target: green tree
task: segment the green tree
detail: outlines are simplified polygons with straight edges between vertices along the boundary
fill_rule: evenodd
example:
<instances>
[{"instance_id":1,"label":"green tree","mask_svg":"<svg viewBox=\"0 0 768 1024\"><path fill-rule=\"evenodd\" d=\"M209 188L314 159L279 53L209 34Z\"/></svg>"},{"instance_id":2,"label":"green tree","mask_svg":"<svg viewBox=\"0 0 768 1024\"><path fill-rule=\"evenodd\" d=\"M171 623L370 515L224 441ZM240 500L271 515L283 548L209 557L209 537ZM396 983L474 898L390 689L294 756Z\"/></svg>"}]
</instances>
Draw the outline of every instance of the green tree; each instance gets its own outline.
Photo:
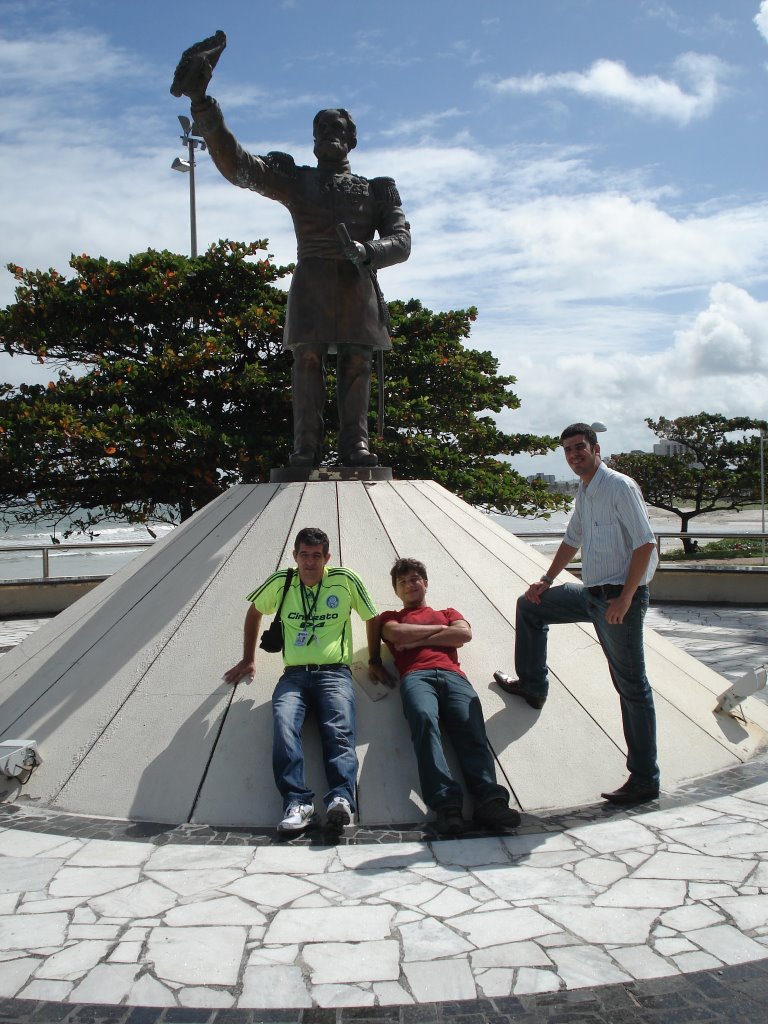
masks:
<instances>
[{"instance_id":1,"label":"green tree","mask_svg":"<svg viewBox=\"0 0 768 1024\"><path fill-rule=\"evenodd\" d=\"M16 301L0 312L0 343L13 356L31 355L53 372L46 385L0 385L0 517L6 522L72 521L77 529L91 530L103 520L180 522L234 483L267 481L271 467L285 464L291 446L290 357L281 346L286 294L274 284L293 268L273 265L262 240L248 245L222 240L196 259L152 249L121 262L81 255L72 258L73 277L10 266L17 280ZM520 407L511 376L497 376L498 363L491 354L464 347L476 310L433 313L412 301L391 303L394 349L386 358L385 427L376 450L400 478L432 478L479 507L504 513L526 514L561 507L564 499L528 482L495 456L544 453L556 447L556 438L504 434L490 414ZM330 425L336 416L332 396L326 413ZM335 394L330 370L329 395Z\"/></svg>"},{"instance_id":2,"label":"green tree","mask_svg":"<svg viewBox=\"0 0 768 1024\"><path fill-rule=\"evenodd\" d=\"M642 453L627 453L614 455L609 462L613 468L634 478L640 486L648 504L674 513L680 517L680 533L688 532L690 521L700 515L721 510L738 510L759 498L759 436L745 436L744 431L765 429L767 422L743 417L727 418L721 415L702 412L697 415L644 421L659 438L684 445L686 450L683 454L666 456ZM692 539L681 538L685 552L694 551Z\"/></svg>"}]
</instances>

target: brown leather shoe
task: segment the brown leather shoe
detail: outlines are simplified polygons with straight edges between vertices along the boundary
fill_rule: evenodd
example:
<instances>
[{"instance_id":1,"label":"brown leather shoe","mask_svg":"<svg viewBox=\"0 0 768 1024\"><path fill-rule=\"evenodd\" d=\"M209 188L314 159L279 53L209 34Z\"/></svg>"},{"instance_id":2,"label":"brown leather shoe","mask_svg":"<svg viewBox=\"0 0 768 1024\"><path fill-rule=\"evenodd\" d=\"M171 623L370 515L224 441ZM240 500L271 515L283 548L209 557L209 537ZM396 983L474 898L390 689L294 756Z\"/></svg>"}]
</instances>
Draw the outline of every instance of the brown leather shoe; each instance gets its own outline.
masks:
<instances>
[{"instance_id":1,"label":"brown leather shoe","mask_svg":"<svg viewBox=\"0 0 768 1024\"><path fill-rule=\"evenodd\" d=\"M601 797L611 803L619 805L624 805L647 802L659 798L659 785L641 785L629 779L615 791L601 793Z\"/></svg>"},{"instance_id":2,"label":"brown leather shoe","mask_svg":"<svg viewBox=\"0 0 768 1024\"><path fill-rule=\"evenodd\" d=\"M521 697L533 708L537 710L541 710L546 702L546 696L532 695L524 691L519 681L513 680L502 671L498 670L494 673L494 679L498 686L505 692L511 695Z\"/></svg>"}]
</instances>

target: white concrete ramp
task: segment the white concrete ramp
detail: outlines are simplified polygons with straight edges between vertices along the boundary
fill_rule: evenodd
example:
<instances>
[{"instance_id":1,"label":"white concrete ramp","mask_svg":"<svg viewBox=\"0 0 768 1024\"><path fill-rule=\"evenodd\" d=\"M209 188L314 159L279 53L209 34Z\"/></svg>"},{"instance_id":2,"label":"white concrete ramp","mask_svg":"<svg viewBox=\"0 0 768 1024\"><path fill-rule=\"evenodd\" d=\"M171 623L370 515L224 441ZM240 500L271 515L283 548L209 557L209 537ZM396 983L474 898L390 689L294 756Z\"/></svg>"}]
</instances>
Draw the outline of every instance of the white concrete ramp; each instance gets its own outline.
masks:
<instances>
[{"instance_id":1,"label":"white concrete ramp","mask_svg":"<svg viewBox=\"0 0 768 1024\"><path fill-rule=\"evenodd\" d=\"M473 625L474 641L462 651L462 663L480 695L500 776L521 808L532 812L594 802L602 789L620 784L627 774L619 708L604 659L591 628L574 625L551 629L549 661L553 687L541 713L490 685L493 669L512 666L515 600L549 563L547 559L434 482L252 484L233 488L0 659L0 738L36 739L45 760L22 792L36 804L81 813L173 824L190 821L220 826L270 826L280 817L280 800L272 780L270 695L282 669L279 656L259 652L256 681L233 688L222 681L222 672L240 658L245 596L274 569L291 563L292 539L302 526L321 526L331 537L332 561L358 570L379 608L397 607L388 572L396 556L416 556L428 564L432 604L457 607ZM649 675L656 694L663 787L746 761L768 742L768 708L756 701L747 702L749 725L714 713L715 698L728 681L648 632ZM398 694L358 687L359 821L367 825L403 824L424 819L415 763ZM325 787L314 726L307 727L308 779L321 797ZM364 626L355 619L356 647L364 648Z\"/></svg>"}]
</instances>

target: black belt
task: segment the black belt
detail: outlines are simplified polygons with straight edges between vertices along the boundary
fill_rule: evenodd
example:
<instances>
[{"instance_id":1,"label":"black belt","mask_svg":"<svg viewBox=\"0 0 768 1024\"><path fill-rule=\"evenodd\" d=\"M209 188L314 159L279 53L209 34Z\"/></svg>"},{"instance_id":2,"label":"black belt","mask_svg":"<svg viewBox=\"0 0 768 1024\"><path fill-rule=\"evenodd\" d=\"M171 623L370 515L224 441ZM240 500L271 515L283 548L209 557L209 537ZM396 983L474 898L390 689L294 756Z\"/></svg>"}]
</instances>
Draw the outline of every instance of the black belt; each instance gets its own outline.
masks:
<instances>
[{"instance_id":1,"label":"black belt","mask_svg":"<svg viewBox=\"0 0 768 1024\"><path fill-rule=\"evenodd\" d=\"M623 590L623 585L613 584L603 584L586 588L588 592L593 596L605 599L613 599L619 597Z\"/></svg>"},{"instance_id":2,"label":"black belt","mask_svg":"<svg viewBox=\"0 0 768 1024\"><path fill-rule=\"evenodd\" d=\"M315 664L295 665L285 666L284 671L289 672L301 671L306 672L311 672L323 670L338 670L343 668L350 669L346 663L337 663L335 664Z\"/></svg>"}]
</instances>

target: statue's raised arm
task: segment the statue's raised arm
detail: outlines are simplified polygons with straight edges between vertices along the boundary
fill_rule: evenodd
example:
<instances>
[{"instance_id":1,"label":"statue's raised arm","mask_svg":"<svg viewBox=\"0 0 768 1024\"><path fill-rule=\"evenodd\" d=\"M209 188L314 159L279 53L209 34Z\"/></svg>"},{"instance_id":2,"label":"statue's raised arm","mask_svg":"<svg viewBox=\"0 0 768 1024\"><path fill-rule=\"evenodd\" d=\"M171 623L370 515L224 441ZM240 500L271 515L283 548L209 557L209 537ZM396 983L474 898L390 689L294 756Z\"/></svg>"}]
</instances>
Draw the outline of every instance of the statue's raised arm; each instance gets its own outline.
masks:
<instances>
[{"instance_id":1,"label":"statue's raised arm","mask_svg":"<svg viewBox=\"0 0 768 1024\"><path fill-rule=\"evenodd\" d=\"M217 30L215 34L193 45L184 51L176 68L170 91L175 97L188 96L192 102L200 102L204 97L213 71L227 43L226 36L222 30Z\"/></svg>"}]
</instances>

